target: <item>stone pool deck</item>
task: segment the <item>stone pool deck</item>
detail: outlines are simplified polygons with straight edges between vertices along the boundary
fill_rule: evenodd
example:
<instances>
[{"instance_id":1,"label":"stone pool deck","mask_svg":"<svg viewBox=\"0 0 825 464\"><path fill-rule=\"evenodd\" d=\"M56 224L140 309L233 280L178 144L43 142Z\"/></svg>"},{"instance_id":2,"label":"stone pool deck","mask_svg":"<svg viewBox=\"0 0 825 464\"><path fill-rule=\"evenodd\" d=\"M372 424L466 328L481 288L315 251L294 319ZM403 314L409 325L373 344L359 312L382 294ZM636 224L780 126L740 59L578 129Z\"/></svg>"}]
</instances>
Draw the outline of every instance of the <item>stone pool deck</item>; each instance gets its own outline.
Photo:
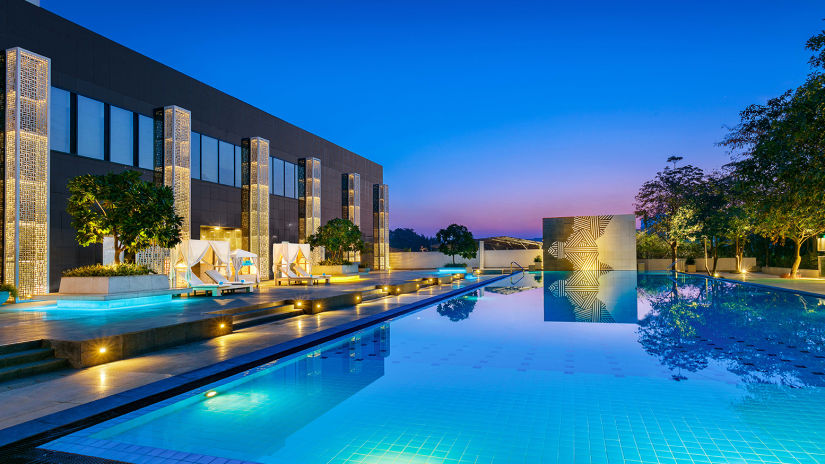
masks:
<instances>
[{"instance_id":1,"label":"stone pool deck","mask_svg":"<svg viewBox=\"0 0 825 464\"><path fill-rule=\"evenodd\" d=\"M754 272L745 274L738 274L726 272L720 272L718 276L724 279L789 290L796 292L811 294L812 296L825 297L825 279L819 278L808 278L786 279L774 275ZM697 272L691 274L706 276L706 274Z\"/></svg>"},{"instance_id":2,"label":"stone pool deck","mask_svg":"<svg viewBox=\"0 0 825 464\"><path fill-rule=\"evenodd\" d=\"M440 297L444 297L501 277L493 275L470 281L462 280L448 284L425 287L416 292L389 296L365 302L353 307L332 310L310 315L302 315L271 323L245 328L223 336L166 349L141 356L77 370L66 370L0 383L0 446L50 430L155 394L161 388L180 388L195 379L218 375L229 367L241 368L249 363L255 363L288 347L299 348L306 343L314 343L323 337L333 337L341 331L358 329L359 324L366 324L407 311L419 304L425 305ZM305 288L266 287L259 293L220 300L204 299L199 311L209 311L237 303L234 299L281 298L288 292L326 292L341 287L337 285ZM40 328L31 329L30 333L46 334L56 330L66 330L75 333L83 324L77 321L52 324L44 316L35 316L30 320ZM371 285L395 282L429 273L397 271L369 278ZM2 326L3 332L11 337L9 326ZM364 284L359 282L340 285L353 286ZM22 324L24 318L11 318Z\"/></svg>"}]
</instances>

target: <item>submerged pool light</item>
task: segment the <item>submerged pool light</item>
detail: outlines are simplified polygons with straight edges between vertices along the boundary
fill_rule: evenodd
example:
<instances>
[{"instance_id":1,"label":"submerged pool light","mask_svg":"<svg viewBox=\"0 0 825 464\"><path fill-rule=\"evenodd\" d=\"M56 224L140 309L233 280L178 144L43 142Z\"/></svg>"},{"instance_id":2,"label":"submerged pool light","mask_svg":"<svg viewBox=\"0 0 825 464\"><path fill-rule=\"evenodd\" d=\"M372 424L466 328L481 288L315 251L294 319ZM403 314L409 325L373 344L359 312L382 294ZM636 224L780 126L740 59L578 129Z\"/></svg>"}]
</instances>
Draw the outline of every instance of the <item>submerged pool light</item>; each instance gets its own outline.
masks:
<instances>
[{"instance_id":1,"label":"submerged pool light","mask_svg":"<svg viewBox=\"0 0 825 464\"><path fill-rule=\"evenodd\" d=\"M211 398L217 395L218 394L217 391L213 390L212 390L205 392L204 396L208 398Z\"/></svg>"}]
</instances>

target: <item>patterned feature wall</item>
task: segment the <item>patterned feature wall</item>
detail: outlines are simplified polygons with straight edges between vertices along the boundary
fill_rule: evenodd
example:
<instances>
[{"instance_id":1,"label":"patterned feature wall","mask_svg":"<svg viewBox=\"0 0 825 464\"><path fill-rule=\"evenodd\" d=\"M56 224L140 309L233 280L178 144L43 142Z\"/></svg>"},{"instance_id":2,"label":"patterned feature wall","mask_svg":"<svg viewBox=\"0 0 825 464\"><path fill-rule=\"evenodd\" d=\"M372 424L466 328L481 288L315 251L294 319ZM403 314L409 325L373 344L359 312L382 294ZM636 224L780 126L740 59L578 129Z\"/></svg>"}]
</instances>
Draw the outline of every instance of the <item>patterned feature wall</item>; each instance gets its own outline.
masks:
<instances>
[{"instance_id":1,"label":"patterned feature wall","mask_svg":"<svg viewBox=\"0 0 825 464\"><path fill-rule=\"evenodd\" d=\"M259 263L258 273L261 280L268 280L270 269L269 263L270 237L269 202L269 163L270 153L268 140L258 137L242 140L242 169L241 182L243 248L258 255Z\"/></svg>"},{"instance_id":2,"label":"patterned feature wall","mask_svg":"<svg viewBox=\"0 0 825 464\"><path fill-rule=\"evenodd\" d=\"M636 270L635 216L631 214L620 215L581 216L543 219L544 270L589 271Z\"/></svg>"}]
</instances>

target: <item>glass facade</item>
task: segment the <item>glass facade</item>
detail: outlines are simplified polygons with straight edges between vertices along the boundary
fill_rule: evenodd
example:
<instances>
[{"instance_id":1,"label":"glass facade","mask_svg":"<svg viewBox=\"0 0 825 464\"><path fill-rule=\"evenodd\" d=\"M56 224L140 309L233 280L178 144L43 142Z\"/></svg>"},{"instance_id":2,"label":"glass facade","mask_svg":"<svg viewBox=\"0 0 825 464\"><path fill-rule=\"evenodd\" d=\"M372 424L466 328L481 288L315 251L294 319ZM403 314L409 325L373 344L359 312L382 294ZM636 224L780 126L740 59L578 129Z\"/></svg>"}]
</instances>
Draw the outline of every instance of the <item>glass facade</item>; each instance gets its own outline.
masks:
<instances>
[{"instance_id":1,"label":"glass facade","mask_svg":"<svg viewBox=\"0 0 825 464\"><path fill-rule=\"evenodd\" d=\"M214 182L218 182L218 141L217 139L202 135L201 140L201 179L207 181Z\"/></svg>"},{"instance_id":2,"label":"glass facade","mask_svg":"<svg viewBox=\"0 0 825 464\"><path fill-rule=\"evenodd\" d=\"M201 179L201 167L200 163L201 157L201 135L192 131L191 136L191 175L193 179Z\"/></svg>"},{"instance_id":3,"label":"glass facade","mask_svg":"<svg viewBox=\"0 0 825 464\"><path fill-rule=\"evenodd\" d=\"M234 185L237 187L241 187L241 147L235 145L235 149L234 162L235 160L234 169L234 179L235 177Z\"/></svg>"},{"instance_id":4,"label":"glass facade","mask_svg":"<svg viewBox=\"0 0 825 464\"><path fill-rule=\"evenodd\" d=\"M284 196L284 161L277 158L272 157L270 161L271 177L270 193L275 195Z\"/></svg>"},{"instance_id":5,"label":"glass facade","mask_svg":"<svg viewBox=\"0 0 825 464\"><path fill-rule=\"evenodd\" d=\"M123 109L112 106L110 109L110 161L121 164L130 165L134 165L134 144L133 136L134 128L133 113Z\"/></svg>"},{"instance_id":6,"label":"glass facade","mask_svg":"<svg viewBox=\"0 0 825 464\"><path fill-rule=\"evenodd\" d=\"M291 198L297 198L297 172L296 165L288 162L284 162L284 176L285 180L284 185L284 196Z\"/></svg>"},{"instance_id":7,"label":"glass facade","mask_svg":"<svg viewBox=\"0 0 825 464\"><path fill-rule=\"evenodd\" d=\"M52 87L51 92L50 136L50 149L66 153L70 153L71 121L70 92L60 89Z\"/></svg>"},{"instance_id":8,"label":"glass facade","mask_svg":"<svg viewBox=\"0 0 825 464\"><path fill-rule=\"evenodd\" d=\"M226 185L234 186L235 146L229 143L223 141L219 141L219 183Z\"/></svg>"},{"instance_id":9,"label":"glass facade","mask_svg":"<svg viewBox=\"0 0 825 464\"><path fill-rule=\"evenodd\" d=\"M138 115L138 157L139 167L145 169L153 170L154 164L153 154L154 150L153 145L154 141L153 128L153 122L152 118L142 115Z\"/></svg>"},{"instance_id":10,"label":"glass facade","mask_svg":"<svg viewBox=\"0 0 825 464\"><path fill-rule=\"evenodd\" d=\"M91 158L100 159L104 159L104 103L87 98L79 95L77 98L77 149L79 155Z\"/></svg>"}]
</instances>

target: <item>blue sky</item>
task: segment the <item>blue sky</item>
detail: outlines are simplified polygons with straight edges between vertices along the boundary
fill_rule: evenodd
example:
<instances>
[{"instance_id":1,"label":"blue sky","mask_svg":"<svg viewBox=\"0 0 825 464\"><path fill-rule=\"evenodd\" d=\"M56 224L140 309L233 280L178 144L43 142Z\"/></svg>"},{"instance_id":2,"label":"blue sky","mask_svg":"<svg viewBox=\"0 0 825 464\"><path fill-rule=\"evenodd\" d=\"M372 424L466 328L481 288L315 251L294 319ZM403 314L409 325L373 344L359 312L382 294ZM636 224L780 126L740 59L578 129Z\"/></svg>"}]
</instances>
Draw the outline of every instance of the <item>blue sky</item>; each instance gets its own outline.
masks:
<instances>
[{"instance_id":1,"label":"blue sky","mask_svg":"<svg viewBox=\"0 0 825 464\"><path fill-rule=\"evenodd\" d=\"M391 227L412 227L429 235L452 222L466 224L477 236L502 235L540 237L541 217L632 212L633 197L640 184L660 170L668 156L675 153L708 170L728 162L726 151L714 145L738 119L738 111L801 84L808 70L804 40L824 28L825 4L820 1L634 2L299 2L157 1L131 2L42 0L41 6L310 131L384 165L385 182L390 185Z\"/></svg>"}]
</instances>

